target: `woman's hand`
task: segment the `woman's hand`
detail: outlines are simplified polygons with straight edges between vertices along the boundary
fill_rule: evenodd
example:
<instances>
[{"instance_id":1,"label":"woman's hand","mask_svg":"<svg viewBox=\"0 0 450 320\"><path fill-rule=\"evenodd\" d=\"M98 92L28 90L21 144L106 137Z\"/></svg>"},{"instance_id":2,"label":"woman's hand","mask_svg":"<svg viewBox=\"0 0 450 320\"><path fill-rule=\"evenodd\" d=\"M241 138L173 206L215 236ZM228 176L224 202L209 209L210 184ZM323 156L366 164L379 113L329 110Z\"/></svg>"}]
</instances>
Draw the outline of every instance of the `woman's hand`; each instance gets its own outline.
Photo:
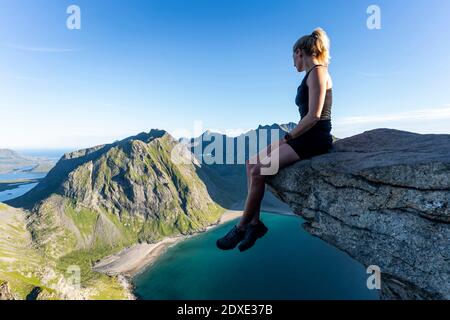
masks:
<instances>
[{"instance_id":1,"label":"woman's hand","mask_svg":"<svg viewBox=\"0 0 450 320\"><path fill-rule=\"evenodd\" d=\"M293 139L293 137L291 133L290 132L286 134L283 139L286 144L288 141Z\"/></svg>"},{"instance_id":2,"label":"woman's hand","mask_svg":"<svg viewBox=\"0 0 450 320\"><path fill-rule=\"evenodd\" d=\"M280 139L280 140L269 145L264 149L261 151L260 151L258 155L259 159L266 158L264 157L270 156L272 151L279 148L281 145L286 144L287 141L284 138Z\"/></svg>"}]
</instances>

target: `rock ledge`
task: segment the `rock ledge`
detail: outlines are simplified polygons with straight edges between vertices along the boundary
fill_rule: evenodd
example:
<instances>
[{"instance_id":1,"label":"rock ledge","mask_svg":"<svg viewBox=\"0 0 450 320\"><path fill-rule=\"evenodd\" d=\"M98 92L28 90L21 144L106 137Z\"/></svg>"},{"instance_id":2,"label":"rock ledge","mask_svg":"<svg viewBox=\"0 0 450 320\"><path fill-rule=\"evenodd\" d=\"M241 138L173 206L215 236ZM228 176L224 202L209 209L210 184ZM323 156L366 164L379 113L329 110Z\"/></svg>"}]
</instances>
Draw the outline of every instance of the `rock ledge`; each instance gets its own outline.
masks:
<instances>
[{"instance_id":1,"label":"rock ledge","mask_svg":"<svg viewBox=\"0 0 450 320\"><path fill-rule=\"evenodd\" d=\"M342 250L366 266L375 265L380 267L382 274L381 298L386 299L450 299L450 135L423 135L390 129L377 129L335 142L332 152L296 164L283 170L267 182L274 194L289 205L295 213L307 220L304 226L309 233L322 239Z\"/></svg>"}]
</instances>

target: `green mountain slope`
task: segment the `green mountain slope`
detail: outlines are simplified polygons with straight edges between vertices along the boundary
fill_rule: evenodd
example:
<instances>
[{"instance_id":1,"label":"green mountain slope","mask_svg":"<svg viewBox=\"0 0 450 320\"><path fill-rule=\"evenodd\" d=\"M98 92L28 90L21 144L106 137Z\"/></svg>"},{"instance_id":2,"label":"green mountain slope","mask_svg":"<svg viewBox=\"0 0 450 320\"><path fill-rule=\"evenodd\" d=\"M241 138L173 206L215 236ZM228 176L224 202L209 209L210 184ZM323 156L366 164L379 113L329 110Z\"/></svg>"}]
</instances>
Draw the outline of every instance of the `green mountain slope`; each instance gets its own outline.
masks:
<instances>
[{"instance_id":1,"label":"green mountain slope","mask_svg":"<svg viewBox=\"0 0 450 320\"><path fill-rule=\"evenodd\" d=\"M198 166L194 161L180 164L172 160L171 153L177 142L164 131L152 130L149 134L144 133L112 144L79 151L65 155L38 186L23 196L8 202L10 206L26 208L30 213L21 211L34 251L57 276L47 276L51 283L44 281L43 285L55 289L57 297L70 298L72 294L66 292L53 282L61 281L58 275L63 275L73 266L80 268L81 282L82 288L76 292L82 297L95 298L123 298L124 294L121 290L117 279L93 272L91 268L94 263L103 257L139 242L155 242L165 237L198 232L217 222L224 210L212 200L205 185L196 173Z\"/></svg>"}]
</instances>

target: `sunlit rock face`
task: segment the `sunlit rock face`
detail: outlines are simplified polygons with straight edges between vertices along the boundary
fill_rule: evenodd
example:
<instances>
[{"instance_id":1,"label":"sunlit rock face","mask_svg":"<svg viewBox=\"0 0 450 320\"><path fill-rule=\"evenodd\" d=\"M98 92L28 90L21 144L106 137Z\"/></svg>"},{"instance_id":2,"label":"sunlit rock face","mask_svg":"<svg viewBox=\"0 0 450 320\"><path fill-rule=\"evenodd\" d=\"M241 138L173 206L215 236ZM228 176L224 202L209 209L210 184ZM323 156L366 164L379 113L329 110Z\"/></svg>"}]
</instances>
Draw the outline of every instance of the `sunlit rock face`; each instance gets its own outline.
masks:
<instances>
[{"instance_id":1,"label":"sunlit rock face","mask_svg":"<svg viewBox=\"0 0 450 320\"><path fill-rule=\"evenodd\" d=\"M450 135L424 135L388 129L377 129L335 142L332 152L296 164L283 170L279 174L268 179L268 183L274 194L289 205L295 213L306 219L305 227L307 231L333 245L367 266L375 265L381 269L381 295L383 299L450 299Z\"/></svg>"}]
</instances>

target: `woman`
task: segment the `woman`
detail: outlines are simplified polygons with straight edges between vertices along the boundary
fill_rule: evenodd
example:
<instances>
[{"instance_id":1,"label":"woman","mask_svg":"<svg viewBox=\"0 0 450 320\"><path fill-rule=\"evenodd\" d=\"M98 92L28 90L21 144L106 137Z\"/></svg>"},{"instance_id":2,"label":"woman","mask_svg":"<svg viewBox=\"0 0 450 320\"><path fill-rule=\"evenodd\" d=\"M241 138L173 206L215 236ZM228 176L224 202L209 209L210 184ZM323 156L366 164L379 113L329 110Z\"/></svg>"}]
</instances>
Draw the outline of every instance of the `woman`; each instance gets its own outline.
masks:
<instances>
[{"instance_id":1,"label":"woman","mask_svg":"<svg viewBox=\"0 0 450 320\"><path fill-rule=\"evenodd\" d=\"M298 72L306 71L306 75L298 89L295 103L299 108L301 119L297 126L280 141L270 146L258 155L256 161L247 162L248 195L244 213L239 223L221 239L217 240L217 247L223 250L232 250L240 243L239 250L244 251L252 247L256 241L267 233L268 229L260 220L260 208L265 189L265 182L264 167L272 161L278 161L280 169L301 160L308 159L314 156L326 153L332 148L331 123L332 89L332 81L327 68L329 61L329 40L324 30L317 28L312 34L300 38L293 47L293 54L294 64Z\"/></svg>"}]
</instances>

